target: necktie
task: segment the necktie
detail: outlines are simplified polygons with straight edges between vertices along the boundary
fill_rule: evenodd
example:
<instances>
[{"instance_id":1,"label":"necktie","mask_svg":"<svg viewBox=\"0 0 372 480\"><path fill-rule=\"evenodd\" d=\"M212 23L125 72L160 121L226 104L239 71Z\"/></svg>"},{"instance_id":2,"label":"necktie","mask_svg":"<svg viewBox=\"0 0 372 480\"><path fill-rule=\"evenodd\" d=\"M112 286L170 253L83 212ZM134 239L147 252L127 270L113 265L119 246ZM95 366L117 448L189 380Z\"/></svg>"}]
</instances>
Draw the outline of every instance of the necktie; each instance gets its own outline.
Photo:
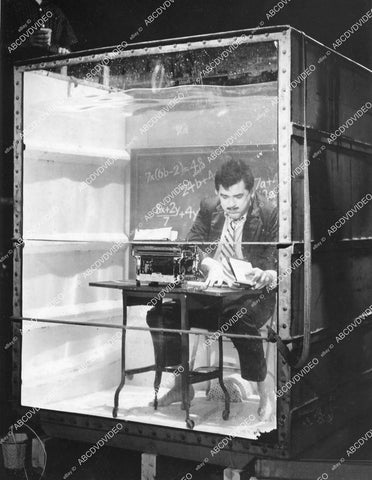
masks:
<instances>
[{"instance_id":1,"label":"necktie","mask_svg":"<svg viewBox=\"0 0 372 480\"><path fill-rule=\"evenodd\" d=\"M221 239L221 246L220 259L219 259L223 266L224 275L231 280L235 280L229 261L230 257L234 257L236 255L234 242L235 238L235 230L237 226L241 219L235 220L229 220L224 236Z\"/></svg>"}]
</instances>

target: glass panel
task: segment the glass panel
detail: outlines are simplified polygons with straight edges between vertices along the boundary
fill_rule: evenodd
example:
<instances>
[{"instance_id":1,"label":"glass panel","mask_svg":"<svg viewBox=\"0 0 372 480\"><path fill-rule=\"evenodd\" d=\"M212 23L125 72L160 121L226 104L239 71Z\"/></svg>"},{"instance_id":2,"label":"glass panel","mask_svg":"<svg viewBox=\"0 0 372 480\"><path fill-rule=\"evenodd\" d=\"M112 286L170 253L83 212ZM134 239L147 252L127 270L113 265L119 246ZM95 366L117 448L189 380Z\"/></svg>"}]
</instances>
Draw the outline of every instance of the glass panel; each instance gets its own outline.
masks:
<instances>
[{"instance_id":1,"label":"glass panel","mask_svg":"<svg viewBox=\"0 0 372 480\"><path fill-rule=\"evenodd\" d=\"M114 394L120 379L121 333L119 329L52 324L23 321L22 376L22 405L59 411L106 417L112 417ZM190 415L195 424L194 430L224 435L236 434L244 438L257 438L257 429L268 432L275 427L275 404L271 421L263 422L257 417L258 394L256 385L241 379L238 356L230 341L224 341L225 383L231 396L231 409L230 418L224 422L221 417L224 409L223 393L216 379L208 382L194 384L194 397L191 404ZM180 402L154 409L152 405L154 398L154 370L127 377L121 394L117 418L156 425L163 425L185 429L185 412L181 409ZM154 356L151 339L148 332L129 330L127 334L126 369L138 368L154 365ZM218 343L206 332L201 335L190 335L190 350L193 354L191 362L194 370L205 371L208 364L215 366L218 361ZM183 374L182 366L178 366L163 374L158 394L159 398L164 397ZM146 327L146 306L129 306L128 321L129 326ZM275 355L273 345L268 343L267 347L269 373L267 377L268 388L274 389ZM105 320L114 325L121 325L121 316L118 311L116 316L111 315Z\"/></svg>"},{"instance_id":2,"label":"glass panel","mask_svg":"<svg viewBox=\"0 0 372 480\"><path fill-rule=\"evenodd\" d=\"M118 325L122 323L121 281L141 282L139 289L155 279L158 289L139 306L129 298L129 326L180 329L180 309L177 295L167 298L176 291L175 280L183 279L182 287L197 303L189 308L190 327L204 329L200 336L193 329L189 347L190 369L207 372L218 364L218 337L224 335L223 375L232 400L230 418L222 421L223 393L217 380L195 384L190 413L196 430L254 438L255 432L275 429L276 349L265 341L234 338L225 335L266 336L266 325L275 326L276 294L274 288L277 265L277 193L278 177L277 146L277 47L275 42L249 44L238 42L225 46L161 54L149 52L145 55L34 71L25 73L24 104L25 146L24 158L23 279L23 316L68 321L72 325L31 324L29 335L24 335L22 403L42 407L46 392L63 383L71 371L79 371L71 382L80 388L62 388L63 392L47 408L111 417L114 391L120 380L120 342L107 342L117 331L99 326L74 327L74 321ZM130 375L121 394L118 417L141 422L186 428L179 396L179 379L184 375L180 353L186 351L179 334L164 334L160 337L143 330L129 330L126 341L126 369L153 366L151 371ZM234 288L217 309L214 297L200 303L203 276L211 281L208 258L218 263L221 274L213 279L232 279ZM154 365L173 367L164 373L158 394L162 404L157 411L147 405L154 397ZM112 282L108 288L89 287L89 282ZM245 429L235 430L249 417L253 423ZM245 262L234 265L225 262L232 257ZM34 384L36 372L40 372L40 390ZM91 352L97 352L93 367L88 359ZM234 232L228 241L230 219ZM88 361L89 368L78 367Z\"/></svg>"}]
</instances>

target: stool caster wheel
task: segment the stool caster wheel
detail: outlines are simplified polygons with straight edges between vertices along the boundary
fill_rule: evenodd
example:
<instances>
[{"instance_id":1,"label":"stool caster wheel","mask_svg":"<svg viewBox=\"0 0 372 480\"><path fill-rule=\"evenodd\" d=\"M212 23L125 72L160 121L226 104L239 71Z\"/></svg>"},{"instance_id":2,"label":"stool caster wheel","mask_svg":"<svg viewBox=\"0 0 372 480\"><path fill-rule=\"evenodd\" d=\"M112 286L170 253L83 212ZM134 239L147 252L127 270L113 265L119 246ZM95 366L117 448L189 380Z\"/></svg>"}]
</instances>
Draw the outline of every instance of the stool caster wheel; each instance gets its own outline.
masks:
<instances>
[{"instance_id":1,"label":"stool caster wheel","mask_svg":"<svg viewBox=\"0 0 372 480\"><path fill-rule=\"evenodd\" d=\"M188 418L186 421L187 428L192 429L194 428L195 424L195 423L192 419Z\"/></svg>"},{"instance_id":2,"label":"stool caster wheel","mask_svg":"<svg viewBox=\"0 0 372 480\"><path fill-rule=\"evenodd\" d=\"M112 412L113 418L116 418L117 417L118 407L114 407L113 410L113 414Z\"/></svg>"},{"instance_id":3,"label":"stool caster wheel","mask_svg":"<svg viewBox=\"0 0 372 480\"><path fill-rule=\"evenodd\" d=\"M224 419L225 421L229 419L229 413L231 413L227 410L224 410L222 414L223 421Z\"/></svg>"}]
</instances>

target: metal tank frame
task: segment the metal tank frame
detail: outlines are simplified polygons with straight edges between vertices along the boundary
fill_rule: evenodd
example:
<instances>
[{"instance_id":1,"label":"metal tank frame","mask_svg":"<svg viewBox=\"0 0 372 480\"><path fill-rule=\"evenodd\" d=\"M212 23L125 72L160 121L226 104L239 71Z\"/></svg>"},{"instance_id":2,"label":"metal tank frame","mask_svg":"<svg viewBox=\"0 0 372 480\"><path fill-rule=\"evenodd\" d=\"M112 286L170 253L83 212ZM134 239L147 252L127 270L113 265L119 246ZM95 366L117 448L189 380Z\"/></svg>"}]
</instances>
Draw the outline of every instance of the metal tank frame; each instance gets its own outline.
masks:
<instances>
[{"instance_id":1,"label":"metal tank frame","mask_svg":"<svg viewBox=\"0 0 372 480\"><path fill-rule=\"evenodd\" d=\"M277 42L278 52L278 138L279 232L278 245L279 275L292 266L293 258L309 246L298 234L304 226L294 228L292 200L294 194L291 179L291 172L297 161L293 160L294 136L300 139L300 143L307 145L307 136L325 145L327 133L306 128L307 84L305 80L299 89L297 95L302 95L303 103L297 98L295 105L290 86L291 81L301 69L301 63L306 62L301 53L301 44L324 53L331 50L287 25L282 27L254 29L128 45L121 53L112 55L112 47L93 51L79 52L63 57L43 58L16 64L14 71L15 100L14 199L14 243L22 239L22 220L23 198L22 190L23 170L23 144L18 135L23 131L23 73L40 68L60 67L87 62L98 62L104 58L127 58L155 53L165 53L231 45L243 33L247 36L242 43ZM322 436L328 435L337 428L340 420L332 425L318 425L310 435L304 435L296 416L298 408L308 410L307 415L310 419L320 404L312 400L310 406L296 405L291 394L277 398L277 430L261 436L258 440L232 439L228 446L212 459L211 463L229 465L232 453L237 468L243 468L255 457L290 458L306 448ZM121 431L110 443L118 447L199 461L224 437L217 435L132 422L120 421L123 426ZM102 433L113 427L118 421L113 419L45 410L39 410L37 421L47 434L57 437L92 442ZM295 317L303 305L300 298L296 300L292 295L294 278L287 276L278 285L278 335L286 344L292 341L295 349L304 351L303 333L304 321ZM22 248L16 248L14 252L13 301L13 332L19 339L13 347L12 397L18 415L27 410L21 406L21 359L22 337L20 333L22 326ZM278 354L277 368L278 390L290 380L293 371L287 360ZM310 347L313 353L322 351L324 342L323 333L312 330ZM372 150L372 144L358 144L358 148L369 154ZM295 281L310 282L312 278L301 272ZM292 121L296 111L305 118L303 122ZM350 146L350 142L342 137L339 148ZM348 64L359 71L364 68L347 59ZM337 52L332 51L336 61L346 59ZM307 155L307 148L303 148L300 156ZM293 333L293 323L297 321L297 327ZM292 61L298 57L299 61Z\"/></svg>"}]
</instances>

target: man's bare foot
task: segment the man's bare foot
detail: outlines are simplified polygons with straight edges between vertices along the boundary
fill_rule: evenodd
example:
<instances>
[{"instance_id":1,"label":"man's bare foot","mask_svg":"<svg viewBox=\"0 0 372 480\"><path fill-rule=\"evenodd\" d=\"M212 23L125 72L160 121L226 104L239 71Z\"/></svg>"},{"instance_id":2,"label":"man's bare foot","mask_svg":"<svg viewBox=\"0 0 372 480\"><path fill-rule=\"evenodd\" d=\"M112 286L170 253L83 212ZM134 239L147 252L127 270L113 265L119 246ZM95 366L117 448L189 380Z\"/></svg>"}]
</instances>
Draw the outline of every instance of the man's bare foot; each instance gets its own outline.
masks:
<instances>
[{"instance_id":1,"label":"man's bare foot","mask_svg":"<svg viewBox=\"0 0 372 480\"><path fill-rule=\"evenodd\" d=\"M257 411L259 419L262 421L269 421L272 419L273 413L273 404L270 399L270 397L268 394L264 394L260 396L259 406Z\"/></svg>"},{"instance_id":2,"label":"man's bare foot","mask_svg":"<svg viewBox=\"0 0 372 480\"><path fill-rule=\"evenodd\" d=\"M170 389L167 393L158 399L158 407L162 407L170 405L177 402L181 402L182 400L182 390L180 386L176 385ZM194 398L195 394L194 389L192 385L190 385L189 388L189 395L190 403L193 398ZM153 401L151 402L150 402L149 406L154 406L154 401Z\"/></svg>"},{"instance_id":3,"label":"man's bare foot","mask_svg":"<svg viewBox=\"0 0 372 480\"><path fill-rule=\"evenodd\" d=\"M266 394L261 393L259 401L259 406L257 412L260 419L262 420L264 416L268 406L269 400L268 395Z\"/></svg>"},{"instance_id":4,"label":"man's bare foot","mask_svg":"<svg viewBox=\"0 0 372 480\"><path fill-rule=\"evenodd\" d=\"M265 382L257 382L258 391L260 400L259 401L259 406L257 411L259 419L262 421L269 421L272 415L273 411L273 403L270 399L270 395Z\"/></svg>"}]
</instances>

